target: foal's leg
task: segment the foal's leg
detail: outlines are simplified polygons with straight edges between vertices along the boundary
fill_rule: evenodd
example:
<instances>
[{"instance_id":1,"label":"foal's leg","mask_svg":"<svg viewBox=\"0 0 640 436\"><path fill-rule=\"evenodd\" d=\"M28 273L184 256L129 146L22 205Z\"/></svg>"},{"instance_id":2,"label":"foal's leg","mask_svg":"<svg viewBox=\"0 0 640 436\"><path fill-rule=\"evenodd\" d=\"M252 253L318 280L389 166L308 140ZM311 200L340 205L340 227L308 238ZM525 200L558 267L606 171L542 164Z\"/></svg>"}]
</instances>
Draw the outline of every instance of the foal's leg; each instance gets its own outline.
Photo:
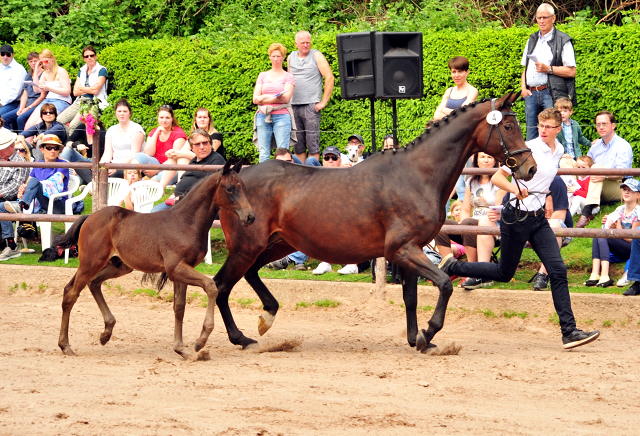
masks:
<instances>
[{"instance_id":1,"label":"foal's leg","mask_svg":"<svg viewBox=\"0 0 640 436\"><path fill-rule=\"evenodd\" d=\"M186 359L190 357L190 354L185 349L183 341L183 321L185 310L187 285L184 283L174 282L174 299L173 306L175 317L174 342L174 351Z\"/></svg>"},{"instance_id":2,"label":"foal's leg","mask_svg":"<svg viewBox=\"0 0 640 436\"><path fill-rule=\"evenodd\" d=\"M392 262L400 266L411 274L425 277L430 280L438 287L440 292L437 304L434 313L429 321L429 326L427 330L421 329L416 339L416 349L424 352L436 333L442 329L444 322L446 312L446 308L453 291L453 287L450 278L429 260L424 254L421 248L414 244L406 244L399 249L394 255L388 257L393 258ZM414 293L417 300L417 285ZM415 317L415 308L413 312L413 317ZM407 322L409 326L409 318Z\"/></svg>"},{"instance_id":3,"label":"foal's leg","mask_svg":"<svg viewBox=\"0 0 640 436\"><path fill-rule=\"evenodd\" d=\"M403 293L403 298L405 306L407 329L407 339L410 346L415 348L416 344L416 338L418 334L418 328L416 311L417 309L417 275L416 275L409 271L401 268L401 272Z\"/></svg>"}]
</instances>

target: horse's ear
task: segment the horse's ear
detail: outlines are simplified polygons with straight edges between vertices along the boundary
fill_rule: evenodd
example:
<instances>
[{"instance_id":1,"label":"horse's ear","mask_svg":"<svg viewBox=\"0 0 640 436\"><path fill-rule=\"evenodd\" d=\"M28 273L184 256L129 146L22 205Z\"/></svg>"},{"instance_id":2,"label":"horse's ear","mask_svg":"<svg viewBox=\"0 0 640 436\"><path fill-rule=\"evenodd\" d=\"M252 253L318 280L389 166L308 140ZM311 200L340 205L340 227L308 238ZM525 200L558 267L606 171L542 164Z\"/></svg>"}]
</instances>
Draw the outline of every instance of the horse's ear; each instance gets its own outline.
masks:
<instances>
[{"instance_id":1,"label":"horse's ear","mask_svg":"<svg viewBox=\"0 0 640 436\"><path fill-rule=\"evenodd\" d=\"M515 93L511 90L508 94L498 99L496 106L497 109L505 109L510 107L514 104L520 93L521 92Z\"/></svg>"},{"instance_id":2,"label":"horse's ear","mask_svg":"<svg viewBox=\"0 0 640 436\"><path fill-rule=\"evenodd\" d=\"M241 159L234 165L233 170L234 172L239 173L243 165L243 159Z\"/></svg>"},{"instance_id":3,"label":"horse's ear","mask_svg":"<svg viewBox=\"0 0 640 436\"><path fill-rule=\"evenodd\" d=\"M223 168L222 173L223 176L229 174L232 164L231 160L227 160Z\"/></svg>"}]
</instances>

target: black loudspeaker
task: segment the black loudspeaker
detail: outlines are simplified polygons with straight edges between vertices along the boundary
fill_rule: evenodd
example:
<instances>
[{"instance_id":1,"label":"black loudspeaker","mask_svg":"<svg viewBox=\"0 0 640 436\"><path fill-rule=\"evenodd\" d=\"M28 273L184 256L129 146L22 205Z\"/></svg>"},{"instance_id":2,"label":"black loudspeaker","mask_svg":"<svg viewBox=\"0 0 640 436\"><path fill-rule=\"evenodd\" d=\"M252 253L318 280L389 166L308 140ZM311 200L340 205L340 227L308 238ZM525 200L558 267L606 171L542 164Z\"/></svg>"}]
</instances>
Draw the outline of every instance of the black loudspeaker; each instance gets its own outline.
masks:
<instances>
[{"instance_id":1,"label":"black loudspeaker","mask_svg":"<svg viewBox=\"0 0 640 436\"><path fill-rule=\"evenodd\" d=\"M342 98L347 100L371 97L375 96L375 86L372 41L374 32L359 32L355 33L346 33L337 35L337 43L341 94Z\"/></svg>"},{"instance_id":2,"label":"black loudspeaker","mask_svg":"<svg viewBox=\"0 0 640 436\"><path fill-rule=\"evenodd\" d=\"M375 97L379 99L423 98L422 34L421 32L376 32L373 37L374 57Z\"/></svg>"}]
</instances>

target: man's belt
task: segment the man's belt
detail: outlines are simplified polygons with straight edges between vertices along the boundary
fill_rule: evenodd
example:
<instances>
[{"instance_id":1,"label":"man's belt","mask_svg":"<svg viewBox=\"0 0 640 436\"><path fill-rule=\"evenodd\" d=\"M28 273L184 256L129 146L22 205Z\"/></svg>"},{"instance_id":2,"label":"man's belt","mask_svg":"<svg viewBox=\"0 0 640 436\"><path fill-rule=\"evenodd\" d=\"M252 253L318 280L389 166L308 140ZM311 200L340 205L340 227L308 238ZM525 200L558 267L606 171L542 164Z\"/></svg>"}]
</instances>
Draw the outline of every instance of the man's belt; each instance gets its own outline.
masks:
<instances>
[{"instance_id":1,"label":"man's belt","mask_svg":"<svg viewBox=\"0 0 640 436\"><path fill-rule=\"evenodd\" d=\"M547 85L540 85L542 86L537 86L533 87L527 86L527 88L531 91L541 91L547 89Z\"/></svg>"}]
</instances>

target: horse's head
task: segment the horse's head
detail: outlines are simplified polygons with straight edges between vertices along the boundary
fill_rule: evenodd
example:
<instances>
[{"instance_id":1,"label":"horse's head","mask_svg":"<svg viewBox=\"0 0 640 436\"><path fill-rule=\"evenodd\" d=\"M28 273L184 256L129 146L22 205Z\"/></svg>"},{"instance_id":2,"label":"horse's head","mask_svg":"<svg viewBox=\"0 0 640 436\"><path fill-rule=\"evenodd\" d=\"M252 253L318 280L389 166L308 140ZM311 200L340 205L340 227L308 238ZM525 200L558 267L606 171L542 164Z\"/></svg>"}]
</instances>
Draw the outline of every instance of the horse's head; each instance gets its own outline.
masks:
<instances>
[{"instance_id":1,"label":"horse's head","mask_svg":"<svg viewBox=\"0 0 640 436\"><path fill-rule=\"evenodd\" d=\"M485 110L485 120L479 124L474 135L481 150L493 156L503 164L509 167L515 177L526 181L531 179L536 172L536 163L524 141L521 129L515 113L510 109L521 92L515 93L511 92L501 98L481 103Z\"/></svg>"},{"instance_id":2,"label":"horse's head","mask_svg":"<svg viewBox=\"0 0 640 436\"><path fill-rule=\"evenodd\" d=\"M214 197L214 200L220 209L226 209L236 214L244 226L252 225L255 220L255 214L246 196L244 184L238 174L242 166L241 162L236 163L232 168L230 161L227 162L222 170L219 184Z\"/></svg>"}]
</instances>

